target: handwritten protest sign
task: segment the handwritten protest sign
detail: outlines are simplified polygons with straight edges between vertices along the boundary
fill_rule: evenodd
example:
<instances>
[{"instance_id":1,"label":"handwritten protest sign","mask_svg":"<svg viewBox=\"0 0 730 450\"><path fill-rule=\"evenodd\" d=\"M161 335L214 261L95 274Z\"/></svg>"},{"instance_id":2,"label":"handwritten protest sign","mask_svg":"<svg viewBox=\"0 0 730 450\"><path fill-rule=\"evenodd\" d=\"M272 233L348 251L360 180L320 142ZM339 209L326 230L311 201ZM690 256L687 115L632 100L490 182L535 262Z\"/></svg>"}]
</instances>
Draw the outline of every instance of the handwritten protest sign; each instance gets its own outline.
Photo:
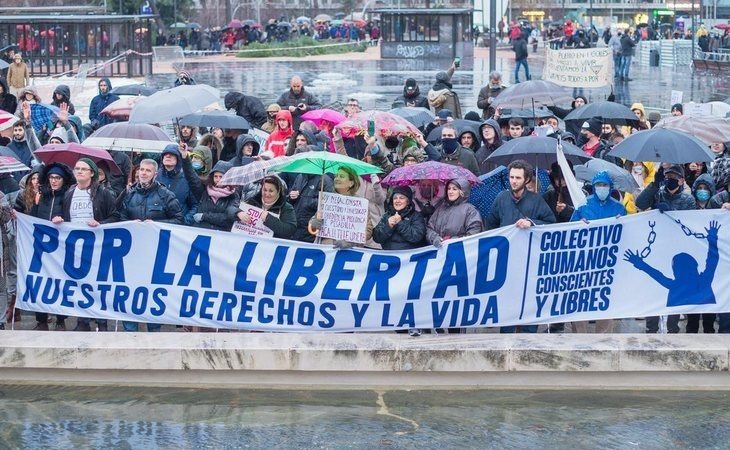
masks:
<instances>
[{"instance_id":1,"label":"handwritten protest sign","mask_svg":"<svg viewBox=\"0 0 730 450\"><path fill-rule=\"evenodd\" d=\"M575 49L559 50L547 49L546 60L543 73L543 79L550 81L562 86L571 87L600 87L611 84L613 72L613 57L611 48L591 48L589 49Z\"/></svg>"},{"instance_id":2,"label":"handwritten protest sign","mask_svg":"<svg viewBox=\"0 0 730 450\"><path fill-rule=\"evenodd\" d=\"M368 215L368 200L363 198L324 192L320 194L320 210L323 222L323 226L319 233L320 237L346 241L356 243L365 243L366 239L366 231Z\"/></svg>"},{"instance_id":3,"label":"handwritten protest sign","mask_svg":"<svg viewBox=\"0 0 730 450\"><path fill-rule=\"evenodd\" d=\"M248 204L242 201L239 206L240 209L251 217L251 224L246 224L239 221L235 222L230 232L246 234L253 236L273 236L273 232L269 227L265 226L261 217L264 211L260 208Z\"/></svg>"}]
</instances>

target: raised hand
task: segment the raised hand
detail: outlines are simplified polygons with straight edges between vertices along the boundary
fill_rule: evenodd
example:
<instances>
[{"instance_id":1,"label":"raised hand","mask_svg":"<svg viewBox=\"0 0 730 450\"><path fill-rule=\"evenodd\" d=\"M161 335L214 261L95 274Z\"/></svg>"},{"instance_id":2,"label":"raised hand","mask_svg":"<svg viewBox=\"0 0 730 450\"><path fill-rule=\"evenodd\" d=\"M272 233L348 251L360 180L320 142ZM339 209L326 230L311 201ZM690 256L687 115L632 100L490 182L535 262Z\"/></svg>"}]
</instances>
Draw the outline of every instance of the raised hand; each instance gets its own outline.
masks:
<instances>
[{"instance_id":1,"label":"raised hand","mask_svg":"<svg viewBox=\"0 0 730 450\"><path fill-rule=\"evenodd\" d=\"M718 238L719 230L721 226L718 222L713 220L709 223L709 228L705 228L706 233L707 231L707 236L708 240L715 240L715 242Z\"/></svg>"},{"instance_id":2,"label":"raised hand","mask_svg":"<svg viewBox=\"0 0 730 450\"><path fill-rule=\"evenodd\" d=\"M630 250L626 250L624 254L624 260L630 263L636 267L642 263L643 261L638 251L634 252Z\"/></svg>"},{"instance_id":3,"label":"raised hand","mask_svg":"<svg viewBox=\"0 0 730 450\"><path fill-rule=\"evenodd\" d=\"M30 105L27 101L23 101L22 104L21 108L24 120L28 123L30 123L31 115L31 110Z\"/></svg>"},{"instance_id":4,"label":"raised hand","mask_svg":"<svg viewBox=\"0 0 730 450\"><path fill-rule=\"evenodd\" d=\"M61 103L57 116L60 122L65 124L68 120L68 104L66 103Z\"/></svg>"}]
</instances>

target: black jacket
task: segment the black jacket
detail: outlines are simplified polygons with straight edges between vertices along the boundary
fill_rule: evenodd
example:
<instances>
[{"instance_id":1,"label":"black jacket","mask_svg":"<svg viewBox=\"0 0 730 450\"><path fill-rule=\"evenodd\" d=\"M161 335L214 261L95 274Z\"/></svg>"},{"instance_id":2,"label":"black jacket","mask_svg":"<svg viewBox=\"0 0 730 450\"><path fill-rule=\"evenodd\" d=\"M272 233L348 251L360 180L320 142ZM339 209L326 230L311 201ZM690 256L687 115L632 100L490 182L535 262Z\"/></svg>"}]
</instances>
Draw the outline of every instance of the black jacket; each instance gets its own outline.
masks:
<instances>
[{"instance_id":1,"label":"black jacket","mask_svg":"<svg viewBox=\"0 0 730 450\"><path fill-rule=\"evenodd\" d=\"M34 203L28 215L47 220L51 220L54 217L58 216L63 217L63 205L65 194L71 185L74 179L71 169L66 165L58 163L53 163L43 168L39 175L39 185L40 197ZM55 191L51 189L48 179L48 172L55 167L60 168L64 173L62 176L64 180L62 187Z\"/></svg>"},{"instance_id":2,"label":"black jacket","mask_svg":"<svg viewBox=\"0 0 730 450\"><path fill-rule=\"evenodd\" d=\"M513 45L513 49L515 53L515 59L517 60L526 59L528 56L528 49L526 40L522 37L515 41Z\"/></svg>"},{"instance_id":3,"label":"black jacket","mask_svg":"<svg viewBox=\"0 0 730 450\"><path fill-rule=\"evenodd\" d=\"M308 224L310 219L316 214L318 207L319 195L322 175L299 174L289 191L299 191L299 196L296 200L292 200L292 204L295 210L297 221L297 227L292 239L304 242L314 242L315 237L308 232ZM323 192L333 192L333 181L328 175L324 175L324 179Z\"/></svg>"},{"instance_id":4,"label":"black jacket","mask_svg":"<svg viewBox=\"0 0 730 450\"><path fill-rule=\"evenodd\" d=\"M276 203L267 211L279 216L278 218L273 216L272 214L268 214L263 224L274 232L274 237L284 239L293 239L297 226L297 218L294 207L287 201L287 193L285 188L277 176L272 178L279 181L279 191L281 194ZM261 191L247 202L251 205L259 208L263 208L261 197Z\"/></svg>"},{"instance_id":5,"label":"black jacket","mask_svg":"<svg viewBox=\"0 0 730 450\"><path fill-rule=\"evenodd\" d=\"M428 101L426 96L420 93L420 89L417 84L413 92L409 94L405 86L404 85L403 91L403 95L397 97L394 103L398 103L403 102L403 106L416 107L429 108Z\"/></svg>"},{"instance_id":6,"label":"black jacket","mask_svg":"<svg viewBox=\"0 0 730 450\"><path fill-rule=\"evenodd\" d=\"M234 221L239 210L240 198L239 190L236 190L226 197L221 198L216 202L213 201L207 191L207 187L200 179L193 169L190 158L187 158L182 161L183 172L188 183L191 191L198 201L198 206L197 213L202 213L202 220L194 224L196 227L210 229L225 231L231 231ZM225 172L220 168L227 165L226 170L230 168L230 164L224 161L220 161L212 168L210 176L215 172Z\"/></svg>"},{"instance_id":7,"label":"black jacket","mask_svg":"<svg viewBox=\"0 0 730 450\"><path fill-rule=\"evenodd\" d=\"M119 213L116 208L116 197L112 191L97 184L92 184L89 191L92 202L94 219L98 222L103 224L108 223L113 223L119 221ZM67 222L71 221L70 207L77 185L73 185L65 192L63 204L63 211L62 218Z\"/></svg>"},{"instance_id":8,"label":"black jacket","mask_svg":"<svg viewBox=\"0 0 730 450\"><path fill-rule=\"evenodd\" d=\"M66 103L68 107L68 111L69 115L75 115L75 108L73 104L70 99L70 89L66 84L61 84L56 87L53 93L51 105L59 107L62 103ZM62 98L60 101L56 99L55 94L61 94Z\"/></svg>"},{"instance_id":9,"label":"black jacket","mask_svg":"<svg viewBox=\"0 0 730 450\"><path fill-rule=\"evenodd\" d=\"M301 115L308 111L315 110L323 107L317 98L303 87L298 95L293 93L291 89L285 92L278 98L277 103L283 109L287 110L291 106L295 107L302 103L303 103L307 106L307 110L303 111L299 109L295 109L292 113L292 118L294 122L293 129L298 129L302 120Z\"/></svg>"},{"instance_id":10,"label":"black jacket","mask_svg":"<svg viewBox=\"0 0 730 450\"><path fill-rule=\"evenodd\" d=\"M226 109L234 109L237 115L246 119L249 123L258 128L260 128L267 120L267 114L264 105L257 97L245 95L239 92L228 92L224 99L224 105Z\"/></svg>"},{"instance_id":11,"label":"black jacket","mask_svg":"<svg viewBox=\"0 0 730 450\"><path fill-rule=\"evenodd\" d=\"M17 99L14 95L10 93L7 83L4 78L0 76L0 86L2 86L2 94L0 94L0 109L9 113L14 114L17 109Z\"/></svg>"},{"instance_id":12,"label":"black jacket","mask_svg":"<svg viewBox=\"0 0 730 450\"><path fill-rule=\"evenodd\" d=\"M386 213L382 216L380 221L373 230L373 240L377 243L381 244L384 250L402 250L418 248L424 245L426 233L426 224L422 215L415 210L412 204L407 207L404 211L400 213L402 220L395 227L391 228L388 223L388 219L396 212L389 203Z\"/></svg>"},{"instance_id":13,"label":"black jacket","mask_svg":"<svg viewBox=\"0 0 730 450\"><path fill-rule=\"evenodd\" d=\"M174 193L170 191L162 185L154 180L149 187L145 188L137 183L127 189L120 211L120 221L137 220L150 220L175 224L183 224L183 216L181 206Z\"/></svg>"}]
</instances>

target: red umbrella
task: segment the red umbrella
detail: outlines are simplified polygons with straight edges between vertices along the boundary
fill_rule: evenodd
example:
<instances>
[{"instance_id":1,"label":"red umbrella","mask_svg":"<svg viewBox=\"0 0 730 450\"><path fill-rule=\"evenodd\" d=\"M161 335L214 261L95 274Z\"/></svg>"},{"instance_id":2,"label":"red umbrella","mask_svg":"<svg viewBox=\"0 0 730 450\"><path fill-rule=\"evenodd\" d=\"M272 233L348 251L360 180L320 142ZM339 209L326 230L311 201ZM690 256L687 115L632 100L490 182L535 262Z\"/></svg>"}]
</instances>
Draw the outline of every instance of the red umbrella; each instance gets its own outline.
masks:
<instances>
[{"instance_id":1,"label":"red umbrella","mask_svg":"<svg viewBox=\"0 0 730 450\"><path fill-rule=\"evenodd\" d=\"M5 110L0 110L0 125L4 124L9 121L13 121L18 120L16 116L13 114L9 112L3 111Z\"/></svg>"},{"instance_id":2,"label":"red umbrella","mask_svg":"<svg viewBox=\"0 0 730 450\"><path fill-rule=\"evenodd\" d=\"M715 28L722 30L726 30L730 29L730 24L722 23L714 25Z\"/></svg>"},{"instance_id":3,"label":"red umbrella","mask_svg":"<svg viewBox=\"0 0 730 450\"><path fill-rule=\"evenodd\" d=\"M399 167L394 170L380 182L385 186L408 186L416 184L421 180L435 180L445 182L456 179L466 179L470 184L475 185L480 183L479 179L470 171L460 166L453 165L432 161Z\"/></svg>"},{"instance_id":4,"label":"red umbrella","mask_svg":"<svg viewBox=\"0 0 730 450\"><path fill-rule=\"evenodd\" d=\"M388 112L380 111L363 111L335 126L341 131L343 137L351 137L364 134L368 129L368 123L371 119L375 121L376 135L381 137L396 136L410 136L414 137L422 134L415 126L405 119L397 115Z\"/></svg>"},{"instance_id":5,"label":"red umbrella","mask_svg":"<svg viewBox=\"0 0 730 450\"><path fill-rule=\"evenodd\" d=\"M78 160L85 157L90 159L98 165L106 166L107 169L116 174L121 174L121 171L108 151L102 149L89 147L75 143L69 143L67 144L47 144L36 150L34 154L38 159L46 164L50 164L55 162L65 164L72 168Z\"/></svg>"},{"instance_id":6,"label":"red umbrella","mask_svg":"<svg viewBox=\"0 0 730 450\"><path fill-rule=\"evenodd\" d=\"M128 120L131 110L137 103L146 98L147 97L141 96L131 97L127 96L113 102L106 107L101 112L101 114L119 120Z\"/></svg>"},{"instance_id":7,"label":"red umbrella","mask_svg":"<svg viewBox=\"0 0 730 450\"><path fill-rule=\"evenodd\" d=\"M323 108L325 109L320 109L308 111L302 115L302 119L307 120L312 122L319 127L323 121L327 121L335 125L339 124L347 119L343 114L337 111L330 109Z\"/></svg>"}]
</instances>

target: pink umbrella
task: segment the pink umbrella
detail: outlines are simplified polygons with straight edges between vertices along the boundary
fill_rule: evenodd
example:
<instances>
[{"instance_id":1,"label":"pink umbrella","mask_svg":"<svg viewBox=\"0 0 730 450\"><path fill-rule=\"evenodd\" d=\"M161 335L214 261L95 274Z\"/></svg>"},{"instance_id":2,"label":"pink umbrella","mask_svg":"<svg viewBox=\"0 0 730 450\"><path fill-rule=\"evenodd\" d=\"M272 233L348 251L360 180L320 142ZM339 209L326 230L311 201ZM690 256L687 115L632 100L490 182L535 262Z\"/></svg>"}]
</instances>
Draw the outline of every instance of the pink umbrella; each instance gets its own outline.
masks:
<instances>
[{"instance_id":1,"label":"pink umbrella","mask_svg":"<svg viewBox=\"0 0 730 450\"><path fill-rule=\"evenodd\" d=\"M373 119L375 123L376 135L381 137L396 136L409 136L414 137L422 134L415 126L405 119L397 115L388 112L380 111L363 111L335 126L341 131L343 137L350 138L356 135L363 135L368 129L368 122Z\"/></svg>"},{"instance_id":2,"label":"pink umbrella","mask_svg":"<svg viewBox=\"0 0 730 450\"><path fill-rule=\"evenodd\" d=\"M0 110L0 125L4 124L9 121L13 121L17 120L17 117L13 114L9 112L3 111L5 110Z\"/></svg>"},{"instance_id":3,"label":"pink umbrella","mask_svg":"<svg viewBox=\"0 0 730 450\"><path fill-rule=\"evenodd\" d=\"M90 159L98 165L106 166L107 170L120 175L121 171L108 151L98 148L94 148L75 143L69 143L67 144L47 144L34 151L34 154L38 159L46 164L57 163L63 163L72 168L78 160L85 157Z\"/></svg>"},{"instance_id":4,"label":"pink umbrella","mask_svg":"<svg viewBox=\"0 0 730 450\"><path fill-rule=\"evenodd\" d=\"M341 113L334 110L324 108L326 109L320 109L308 111L301 116L303 120L308 120L312 122L319 127L323 121L329 122L333 125L337 125L346 120L346 117Z\"/></svg>"},{"instance_id":5,"label":"pink umbrella","mask_svg":"<svg viewBox=\"0 0 730 450\"><path fill-rule=\"evenodd\" d=\"M233 28L238 29L243 28L243 25L241 21L237 19L233 19L228 25L227 28Z\"/></svg>"},{"instance_id":6,"label":"pink umbrella","mask_svg":"<svg viewBox=\"0 0 730 450\"><path fill-rule=\"evenodd\" d=\"M381 184L388 186L408 186L416 184L421 180L432 180L446 182L456 179L466 179L470 184L475 185L480 183L479 179L470 171L462 167L433 161L426 162L404 166L395 169L381 181Z\"/></svg>"},{"instance_id":7,"label":"pink umbrella","mask_svg":"<svg viewBox=\"0 0 730 450\"><path fill-rule=\"evenodd\" d=\"M143 96L137 96L131 97L127 96L113 102L103 109L100 113L117 120L128 120L131 110L137 103L146 98Z\"/></svg>"}]
</instances>

